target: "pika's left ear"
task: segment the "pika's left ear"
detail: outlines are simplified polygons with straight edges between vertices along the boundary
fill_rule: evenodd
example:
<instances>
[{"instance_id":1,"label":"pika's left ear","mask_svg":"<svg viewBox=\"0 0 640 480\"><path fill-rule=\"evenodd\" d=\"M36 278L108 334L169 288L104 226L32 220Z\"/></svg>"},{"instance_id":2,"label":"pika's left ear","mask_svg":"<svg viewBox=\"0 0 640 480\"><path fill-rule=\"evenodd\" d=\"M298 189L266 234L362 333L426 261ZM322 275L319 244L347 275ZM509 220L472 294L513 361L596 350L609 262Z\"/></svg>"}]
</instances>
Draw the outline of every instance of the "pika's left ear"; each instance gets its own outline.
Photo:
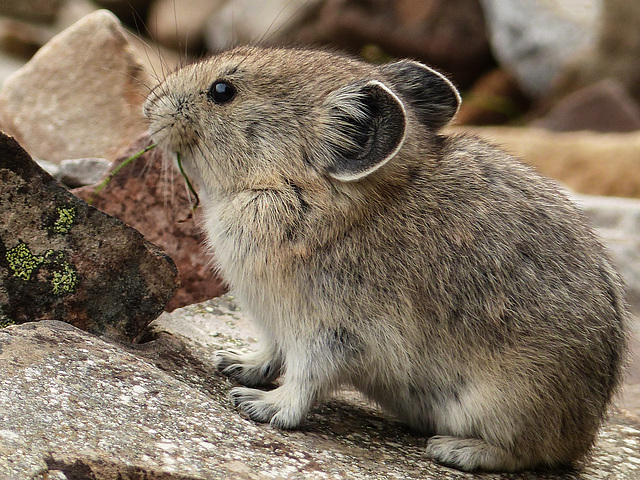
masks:
<instances>
[{"instance_id":1,"label":"pika's left ear","mask_svg":"<svg viewBox=\"0 0 640 480\"><path fill-rule=\"evenodd\" d=\"M325 125L323 139L324 164L327 174L340 181L353 181L363 178L377 170L395 156L404 142L406 131L406 116L403 104L389 88L379 81L373 80L365 83L357 83L348 85L331 93L323 103L324 121Z\"/></svg>"},{"instance_id":2,"label":"pika's left ear","mask_svg":"<svg viewBox=\"0 0 640 480\"><path fill-rule=\"evenodd\" d=\"M461 102L461 98L458 91L451 81L442 74L418 62L409 60L403 60L379 66L380 72L388 78L394 90L398 92L405 101L409 103L410 107L417 115L421 123L435 131L443 127L451 121L458 111Z\"/></svg>"}]
</instances>

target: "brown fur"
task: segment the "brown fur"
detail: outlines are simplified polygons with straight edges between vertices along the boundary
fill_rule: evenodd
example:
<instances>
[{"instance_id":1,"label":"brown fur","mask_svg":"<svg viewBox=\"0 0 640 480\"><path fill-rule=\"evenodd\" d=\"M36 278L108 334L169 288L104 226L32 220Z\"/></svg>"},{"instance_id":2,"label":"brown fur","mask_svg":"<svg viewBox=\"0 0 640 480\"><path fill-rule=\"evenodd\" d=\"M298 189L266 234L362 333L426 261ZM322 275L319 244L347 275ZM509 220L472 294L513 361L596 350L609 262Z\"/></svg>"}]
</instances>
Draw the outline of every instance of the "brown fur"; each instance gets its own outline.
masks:
<instances>
[{"instance_id":1,"label":"brown fur","mask_svg":"<svg viewBox=\"0 0 640 480\"><path fill-rule=\"evenodd\" d=\"M378 67L324 52L243 47L187 67L168 77L150 96L145 106L153 137L162 147L180 154L189 176L197 180L206 210L206 229L220 272L253 317L263 336L263 348L255 353L219 352L219 368L246 386L231 390L235 403L252 418L283 428L296 428L314 403L344 385L352 385L418 430L432 436L426 452L437 461L462 469L509 471L571 463L587 454L620 380L626 333L626 314L620 280L583 217L554 184L491 145L471 136L442 136L437 132L456 113L459 97L452 84L435 72L415 62L399 62ZM218 79L232 84L238 93L227 103L215 103L207 92ZM281 386L269 391L257 389L282 376Z\"/></svg>"}]
</instances>

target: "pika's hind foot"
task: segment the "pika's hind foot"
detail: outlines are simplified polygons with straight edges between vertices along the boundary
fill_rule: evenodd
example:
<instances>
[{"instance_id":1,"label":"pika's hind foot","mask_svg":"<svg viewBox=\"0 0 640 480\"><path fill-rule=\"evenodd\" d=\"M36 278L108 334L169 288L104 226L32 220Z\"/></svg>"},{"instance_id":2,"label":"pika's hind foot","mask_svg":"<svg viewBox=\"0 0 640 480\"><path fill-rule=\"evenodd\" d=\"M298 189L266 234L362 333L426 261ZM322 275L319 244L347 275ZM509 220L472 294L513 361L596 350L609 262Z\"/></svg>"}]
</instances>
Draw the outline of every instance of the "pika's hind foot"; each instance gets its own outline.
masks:
<instances>
[{"instance_id":1,"label":"pika's hind foot","mask_svg":"<svg viewBox=\"0 0 640 480\"><path fill-rule=\"evenodd\" d=\"M450 436L434 436L429 439L427 447L427 455L437 462L443 465L465 471L499 471L503 472L523 470L531 466L528 461L505 449L491 445L482 439L470 438L461 438Z\"/></svg>"},{"instance_id":2,"label":"pika's hind foot","mask_svg":"<svg viewBox=\"0 0 640 480\"><path fill-rule=\"evenodd\" d=\"M277 356L270 355L268 351L251 353L245 353L235 350L223 350L216 352L216 367L225 375L231 378L241 384L250 387L265 387L270 385L280 376L281 364Z\"/></svg>"}]
</instances>

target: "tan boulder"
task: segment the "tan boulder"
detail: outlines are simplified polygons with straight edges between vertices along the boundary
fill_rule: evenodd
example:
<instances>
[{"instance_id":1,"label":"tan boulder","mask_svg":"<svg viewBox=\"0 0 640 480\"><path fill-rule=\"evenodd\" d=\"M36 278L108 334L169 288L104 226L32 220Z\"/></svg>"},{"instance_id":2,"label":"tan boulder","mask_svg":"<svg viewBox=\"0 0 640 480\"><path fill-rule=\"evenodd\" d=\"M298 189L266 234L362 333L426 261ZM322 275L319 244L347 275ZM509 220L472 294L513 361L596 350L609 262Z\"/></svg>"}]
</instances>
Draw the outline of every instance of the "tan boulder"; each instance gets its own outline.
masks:
<instances>
[{"instance_id":1,"label":"tan boulder","mask_svg":"<svg viewBox=\"0 0 640 480\"><path fill-rule=\"evenodd\" d=\"M53 38L23 67L6 80L0 92L0 127L15 137L33 156L55 162L65 159L94 157L111 158L147 127L140 108L151 82L133 51L117 18L107 10L99 10L83 18Z\"/></svg>"},{"instance_id":2,"label":"tan boulder","mask_svg":"<svg viewBox=\"0 0 640 480\"><path fill-rule=\"evenodd\" d=\"M475 127L460 126L452 127L449 131L472 133L504 148L538 170L541 174L558 180L574 191L585 194L640 198L640 132L624 133L598 133L586 131L555 133L540 129L513 127Z\"/></svg>"}]
</instances>

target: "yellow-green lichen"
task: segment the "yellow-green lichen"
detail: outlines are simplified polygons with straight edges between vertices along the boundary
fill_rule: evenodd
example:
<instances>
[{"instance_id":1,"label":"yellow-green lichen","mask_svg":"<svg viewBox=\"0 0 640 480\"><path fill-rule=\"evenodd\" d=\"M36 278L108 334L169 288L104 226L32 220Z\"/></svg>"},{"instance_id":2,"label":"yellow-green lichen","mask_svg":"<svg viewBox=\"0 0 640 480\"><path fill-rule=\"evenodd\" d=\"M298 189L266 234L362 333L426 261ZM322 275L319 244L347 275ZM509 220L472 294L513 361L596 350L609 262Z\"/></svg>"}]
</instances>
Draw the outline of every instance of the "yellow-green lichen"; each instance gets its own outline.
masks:
<instances>
[{"instance_id":1,"label":"yellow-green lichen","mask_svg":"<svg viewBox=\"0 0 640 480\"><path fill-rule=\"evenodd\" d=\"M13 276L25 281L31 280L36 270L41 267L47 268L50 273L50 277L51 291L54 295L64 295L72 293L76 288L78 284L78 277L75 269L71 264L64 260L64 253L60 251L48 250L41 256L34 255L26 244L21 241L14 247L8 250L6 254L6 258L10 268L13 272Z\"/></svg>"},{"instance_id":2,"label":"yellow-green lichen","mask_svg":"<svg viewBox=\"0 0 640 480\"><path fill-rule=\"evenodd\" d=\"M16 246L10 249L6 253L6 258L14 276L24 280L30 280L34 271L43 263L44 259L45 258L33 255L27 245L23 242L19 242Z\"/></svg>"},{"instance_id":3,"label":"yellow-green lichen","mask_svg":"<svg viewBox=\"0 0 640 480\"><path fill-rule=\"evenodd\" d=\"M70 264L64 261L61 265L61 271L53 271L52 288L52 292L56 295L60 295L72 293L75 289L78 282L78 278L76 272Z\"/></svg>"},{"instance_id":4,"label":"yellow-green lichen","mask_svg":"<svg viewBox=\"0 0 640 480\"><path fill-rule=\"evenodd\" d=\"M8 327L9 326L14 325L17 323L16 322L7 317L0 316L0 328Z\"/></svg>"},{"instance_id":5,"label":"yellow-green lichen","mask_svg":"<svg viewBox=\"0 0 640 480\"><path fill-rule=\"evenodd\" d=\"M76 217L76 208L74 207L65 208L61 207L58 207L57 210L58 217L54 224L53 229L54 232L64 234L69 232L72 227Z\"/></svg>"},{"instance_id":6,"label":"yellow-green lichen","mask_svg":"<svg viewBox=\"0 0 640 480\"><path fill-rule=\"evenodd\" d=\"M17 323L12 319L10 318L4 313L2 304L0 304L0 328L3 328L9 326L14 325Z\"/></svg>"}]
</instances>

